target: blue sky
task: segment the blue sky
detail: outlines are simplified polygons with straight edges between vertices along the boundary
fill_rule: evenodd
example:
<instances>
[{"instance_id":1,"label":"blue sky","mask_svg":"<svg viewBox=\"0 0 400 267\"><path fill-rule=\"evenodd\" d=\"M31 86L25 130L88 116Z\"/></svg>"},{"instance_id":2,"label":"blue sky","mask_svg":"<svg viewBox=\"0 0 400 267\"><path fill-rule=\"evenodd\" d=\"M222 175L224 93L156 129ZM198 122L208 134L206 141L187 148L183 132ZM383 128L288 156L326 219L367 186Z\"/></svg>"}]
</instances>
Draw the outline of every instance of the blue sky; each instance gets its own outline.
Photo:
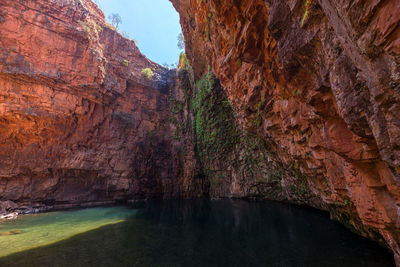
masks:
<instances>
[{"instance_id":1,"label":"blue sky","mask_svg":"<svg viewBox=\"0 0 400 267\"><path fill-rule=\"evenodd\" d=\"M120 32L125 31L133 38L138 41L138 46L142 53L152 60L160 64L166 63L170 64L178 62L180 51L177 46L177 37L181 30L179 22L179 15L168 0L98 0L100 7L105 14L106 18L112 13L118 13L122 19L122 23L119 28Z\"/></svg>"}]
</instances>

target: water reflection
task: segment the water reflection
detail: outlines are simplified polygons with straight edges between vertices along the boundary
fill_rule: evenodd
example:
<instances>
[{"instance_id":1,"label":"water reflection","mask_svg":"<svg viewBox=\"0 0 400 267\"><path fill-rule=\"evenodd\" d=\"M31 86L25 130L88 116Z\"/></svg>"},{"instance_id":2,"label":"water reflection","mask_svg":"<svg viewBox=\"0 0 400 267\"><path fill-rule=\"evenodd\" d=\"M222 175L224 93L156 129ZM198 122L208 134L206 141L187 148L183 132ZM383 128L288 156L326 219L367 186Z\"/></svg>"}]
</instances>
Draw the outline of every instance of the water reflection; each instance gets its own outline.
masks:
<instances>
[{"instance_id":1,"label":"water reflection","mask_svg":"<svg viewBox=\"0 0 400 267\"><path fill-rule=\"evenodd\" d=\"M309 209L276 203L250 203L242 201L223 200L219 201L197 200L188 201L164 201L136 204L131 213L123 222L107 226L75 236L61 242L0 258L0 266L394 266L392 256L377 245L353 234L339 224L332 222L326 214Z\"/></svg>"}]
</instances>

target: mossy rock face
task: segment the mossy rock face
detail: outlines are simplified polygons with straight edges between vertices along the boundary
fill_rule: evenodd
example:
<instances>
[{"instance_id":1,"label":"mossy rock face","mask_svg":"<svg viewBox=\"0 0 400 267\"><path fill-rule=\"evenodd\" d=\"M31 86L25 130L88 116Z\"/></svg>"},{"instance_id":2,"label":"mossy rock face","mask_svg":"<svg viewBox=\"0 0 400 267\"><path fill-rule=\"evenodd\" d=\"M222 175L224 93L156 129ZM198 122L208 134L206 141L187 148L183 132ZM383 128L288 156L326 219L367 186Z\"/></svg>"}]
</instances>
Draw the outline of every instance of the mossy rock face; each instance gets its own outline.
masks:
<instances>
[{"instance_id":1,"label":"mossy rock face","mask_svg":"<svg viewBox=\"0 0 400 267\"><path fill-rule=\"evenodd\" d=\"M215 197L224 196L228 196L245 197L252 196L264 198L267 195L272 195L268 198L281 198L279 190L281 181L272 175L268 161L269 156L266 148L267 144L260 138L243 130L236 122L235 112L215 75L211 71L196 83L196 89L191 101L192 111L194 115L194 121L193 130L195 137L197 147L197 151L204 173L208 178L210 182L210 195Z\"/></svg>"},{"instance_id":2,"label":"mossy rock face","mask_svg":"<svg viewBox=\"0 0 400 267\"><path fill-rule=\"evenodd\" d=\"M178 73L179 85L183 92L170 90L169 95L169 116L168 123L171 127L171 140L181 145L182 155L193 154L191 166L196 165L192 171L193 176L188 183L193 182L198 178L201 184L202 195L214 197L235 197L255 200L266 199L302 204L320 203L309 187L307 180L293 164L284 164L273 151L275 144L269 142L258 135L256 131L248 132L238 124L235 111L228 99L216 76L210 71L204 75L202 79L195 83L191 70L179 69ZM259 111L263 109L261 101L254 107Z\"/></svg>"},{"instance_id":3,"label":"mossy rock face","mask_svg":"<svg viewBox=\"0 0 400 267\"><path fill-rule=\"evenodd\" d=\"M209 194L213 197L237 197L251 199L267 199L290 202L300 204L319 203L314 193L310 190L307 180L293 164L283 164L273 152L274 144L267 141L255 133L251 133L242 128L237 122L235 112L217 78L210 70L202 79L198 81L188 101L193 115L193 122L191 122L193 139L195 143L196 153L201 166L202 173L210 182ZM261 109L261 104L257 104L257 109Z\"/></svg>"}]
</instances>

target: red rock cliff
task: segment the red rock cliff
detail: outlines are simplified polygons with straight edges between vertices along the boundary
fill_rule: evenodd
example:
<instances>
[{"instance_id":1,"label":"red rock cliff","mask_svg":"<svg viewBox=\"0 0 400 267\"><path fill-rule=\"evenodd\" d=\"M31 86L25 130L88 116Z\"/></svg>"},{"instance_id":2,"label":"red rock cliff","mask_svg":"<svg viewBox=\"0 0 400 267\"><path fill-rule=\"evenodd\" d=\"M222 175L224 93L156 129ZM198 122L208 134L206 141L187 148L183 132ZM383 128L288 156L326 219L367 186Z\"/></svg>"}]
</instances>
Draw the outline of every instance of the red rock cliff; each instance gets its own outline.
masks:
<instances>
[{"instance_id":1,"label":"red rock cliff","mask_svg":"<svg viewBox=\"0 0 400 267\"><path fill-rule=\"evenodd\" d=\"M360 233L375 239L382 237L395 253L400 263L400 90L400 2L396 0L363 1L293 0L245 0L239 1L201 0L171 0L181 16L181 23L185 37L188 57L193 66L196 78L201 78L209 65L216 74L235 109L239 120L244 127L257 133L273 145L276 158L284 163L296 166L307 178L307 185L326 204L332 215Z\"/></svg>"},{"instance_id":2,"label":"red rock cliff","mask_svg":"<svg viewBox=\"0 0 400 267\"><path fill-rule=\"evenodd\" d=\"M181 17L188 57L193 67L195 79L200 80L211 66L219 81L208 75L196 86L188 73L168 71L144 57L133 42L124 38L105 22L103 13L89 0L50 0L46 1L2 0L0 4L0 161L0 201L12 200L20 206L69 205L153 197L194 197L206 194L217 197L256 197L306 204L331 211L332 216L359 233L387 244L400 259L400 120L400 62L399 3L395 0L360 1L296 0L244 0L238 1L202 0L172 0ZM141 74L143 68L153 68L154 75L150 80ZM242 134L236 127L235 121L244 126L246 134ZM222 150L216 150L217 139L223 139ZM213 179L217 170L222 178ZM245 159L251 165L241 165Z\"/></svg>"},{"instance_id":3,"label":"red rock cliff","mask_svg":"<svg viewBox=\"0 0 400 267\"><path fill-rule=\"evenodd\" d=\"M123 37L105 22L103 13L90 1L83 0L67 1L45 1L5 0L0 2L0 199L14 201L21 205L67 205L91 202L99 202L152 197L170 197L202 195L184 181L183 175L190 176L190 167L185 169L189 174L184 173L182 158L179 153L184 143L170 139L173 129L169 122L169 94L177 91L174 71L168 71L144 57L133 42ZM145 68L151 68L155 74L150 80L140 73Z\"/></svg>"}]
</instances>

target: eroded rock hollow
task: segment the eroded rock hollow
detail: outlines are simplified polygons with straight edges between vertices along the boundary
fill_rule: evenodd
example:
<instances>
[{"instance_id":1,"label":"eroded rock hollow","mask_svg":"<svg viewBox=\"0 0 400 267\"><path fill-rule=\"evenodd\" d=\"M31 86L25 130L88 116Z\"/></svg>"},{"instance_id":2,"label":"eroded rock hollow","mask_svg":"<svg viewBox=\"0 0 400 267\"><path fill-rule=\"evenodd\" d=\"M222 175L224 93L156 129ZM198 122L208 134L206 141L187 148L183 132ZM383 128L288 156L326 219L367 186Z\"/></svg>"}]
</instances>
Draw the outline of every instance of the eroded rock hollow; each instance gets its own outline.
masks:
<instances>
[{"instance_id":1,"label":"eroded rock hollow","mask_svg":"<svg viewBox=\"0 0 400 267\"><path fill-rule=\"evenodd\" d=\"M65 0L37 1L5 0L0 2L0 195L3 209L29 209L123 201L155 197L166 198L191 197L233 197L275 200L307 205L329 211L331 216L356 232L391 248L399 263L400 247L400 4L397 0L366 1L290 0L245 0L239 1L197 0L170 0L180 14L189 65L182 63L179 70L167 70L143 56L133 42L125 38L105 22L103 13L89 0ZM142 69L152 69L152 77L143 76Z\"/></svg>"}]
</instances>

